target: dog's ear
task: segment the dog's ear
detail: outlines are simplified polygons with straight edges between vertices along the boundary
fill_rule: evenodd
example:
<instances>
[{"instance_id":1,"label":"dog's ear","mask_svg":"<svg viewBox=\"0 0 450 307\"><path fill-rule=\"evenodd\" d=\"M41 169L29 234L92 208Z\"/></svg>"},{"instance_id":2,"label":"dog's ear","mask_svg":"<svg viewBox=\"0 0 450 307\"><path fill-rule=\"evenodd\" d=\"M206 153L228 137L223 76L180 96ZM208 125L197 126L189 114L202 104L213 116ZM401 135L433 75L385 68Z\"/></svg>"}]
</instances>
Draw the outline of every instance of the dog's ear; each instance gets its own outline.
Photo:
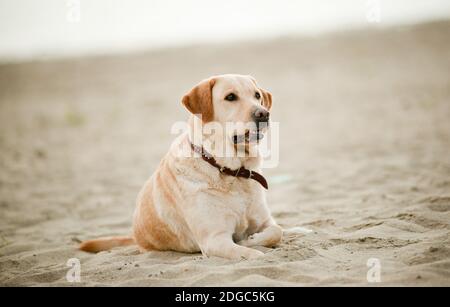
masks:
<instances>
[{"instance_id":1,"label":"dog's ear","mask_svg":"<svg viewBox=\"0 0 450 307\"><path fill-rule=\"evenodd\" d=\"M272 106L272 96L270 92L259 87L257 83L255 78L249 75L248 77L250 78L255 85L257 87L258 87L261 92L263 97L262 101L262 105L268 110L270 110Z\"/></svg>"},{"instance_id":2,"label":"dog's ear","mask_svg":"<svg viewBox=\"0 0 450 307\"><path fill-rule=\"evenodd\" d=\"M270 110L272 106L272 97L271 93L261 88L260 89L262 93L263 98L262 105L268 110Z\"/></svg>"},{"instance_id":3,"label":"dog's ear","mask_svg":"<svg viewBox=\"0 0 450 307\"><path fill-rule=\"evenodd\" d=\"M202 120L204 123L209 122L213 120L214 114L212 98L212 90L214 86L215 82L215 78L211 78L202 81L193 88L182 98L182 102L185 107L193 114L202 116Z\"/></svg>"}]
</instances>

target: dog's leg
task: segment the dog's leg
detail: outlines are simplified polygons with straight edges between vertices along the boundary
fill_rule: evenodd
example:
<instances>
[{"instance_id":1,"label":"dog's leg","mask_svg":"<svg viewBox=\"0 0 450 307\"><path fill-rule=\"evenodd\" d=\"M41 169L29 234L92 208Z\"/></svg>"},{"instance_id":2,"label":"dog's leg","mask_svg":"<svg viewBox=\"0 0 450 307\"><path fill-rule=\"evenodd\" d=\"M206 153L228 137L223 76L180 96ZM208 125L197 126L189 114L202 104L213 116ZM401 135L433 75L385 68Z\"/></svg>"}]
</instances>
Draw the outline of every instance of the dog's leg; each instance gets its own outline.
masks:
<instances>
[{"instance_id":1,"label":"dog's leg","mask_svg":"<svg viewBox=\"0 0 450 307\"><path fill-rule=\"evenodd\" d=\"M283 232L281 227L275 224L271 224L271 225L267 227L260 232L254 234L250 236L246 239L237 243L240 245L248 247L255 246L260 246L271 247L279 243L281 240Z\"/></svg>"},{"instance_id":2,"label":"dog's leg","mask_svg":"<svg viewBox=\"0 0 450 307\"><path fill-rule=\"evenodd\" d=\"M233 242L231 234L222 234L220 235L212 236L208 238L201 248L203 254L207 256L216 256L231 259L253 259L264 255L264 253L260 251L239 245Z\"/></svg>"}]
</instances>

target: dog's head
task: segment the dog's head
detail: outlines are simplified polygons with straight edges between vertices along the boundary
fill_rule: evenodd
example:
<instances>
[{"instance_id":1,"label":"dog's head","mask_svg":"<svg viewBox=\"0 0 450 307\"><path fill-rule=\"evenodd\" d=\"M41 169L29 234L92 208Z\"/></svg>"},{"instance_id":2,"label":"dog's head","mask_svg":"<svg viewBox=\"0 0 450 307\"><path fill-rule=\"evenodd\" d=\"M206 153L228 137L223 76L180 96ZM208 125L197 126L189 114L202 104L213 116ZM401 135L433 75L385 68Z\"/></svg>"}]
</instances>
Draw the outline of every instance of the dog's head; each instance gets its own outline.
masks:
<instances>
[{"instance_id":1,"label":"dog's head","mask_svg":"<svg viewBox=\"0 0 450 307\"><path fill-rule=\"evenodd\" d=\"M214 122L226 127L225 131L235 144L244 143L255 143L261 139L269 124L270 116L269 112L272 106L272 97L270 93L258 86L254 78L250 76L231 74L212 77L202 81L187 93L182 100L183 105L193 114L201 117L203 123Z\"/></svg>"}]
</instances>

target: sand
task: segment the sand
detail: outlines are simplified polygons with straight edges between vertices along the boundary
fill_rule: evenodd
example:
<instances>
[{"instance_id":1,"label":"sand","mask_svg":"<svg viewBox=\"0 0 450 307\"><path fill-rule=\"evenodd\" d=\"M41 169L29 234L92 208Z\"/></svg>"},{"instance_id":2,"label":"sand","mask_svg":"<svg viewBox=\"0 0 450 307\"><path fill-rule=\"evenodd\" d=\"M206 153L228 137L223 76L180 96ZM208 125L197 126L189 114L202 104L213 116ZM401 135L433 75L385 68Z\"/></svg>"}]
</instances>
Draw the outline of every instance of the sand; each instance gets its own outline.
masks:
<instances>
[{"instance_id":1,"label":"sand","mask_svg":"<svg viewBox=\"0 0 450 307\"><path fill-rule=\"evenodd\" d=\"M285 37L270 41L239 42L207 46L197 46L114 56L0 65L0 286L226 286L377 285L423 285L450 286L450 55L450 21L429 24L389 29L371 29L312 37ZM187 119L187 114L180 104L181 95L199 80L210 75L228 72L250 74L274 94L273 120L280 122L280 162L277 168L265 170L270 186L268 200L275 219L285 228L300 226L314 230L309 235L287 233L278 247L266 250L264 258L250 261L235 261L171 252L149 252L141 255L135 247L120 248L94 255L77 251L78 241L100 236L129 234L136 195L163 155L174 137L169 131L173 122ZM69 258L79 258L81 265L81 283L69 283L66 279ZM380 265L380 284L367 282L368 262L372 257Z\"/></svg>"}]
</instances>

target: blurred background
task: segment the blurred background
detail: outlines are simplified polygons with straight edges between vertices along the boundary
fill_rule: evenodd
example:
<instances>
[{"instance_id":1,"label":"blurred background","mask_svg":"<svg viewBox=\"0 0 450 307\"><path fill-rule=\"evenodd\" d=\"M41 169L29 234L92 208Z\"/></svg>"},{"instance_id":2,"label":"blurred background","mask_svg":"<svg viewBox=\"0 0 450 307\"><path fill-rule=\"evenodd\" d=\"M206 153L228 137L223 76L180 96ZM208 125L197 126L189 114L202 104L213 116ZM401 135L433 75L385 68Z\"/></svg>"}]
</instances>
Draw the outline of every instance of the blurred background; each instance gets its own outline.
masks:
<instances>
[{"instance_id":1,"label":"blurred background","mask_svg":"<svg viewBox=\"0 0 450 307\"><path fill-rule=\"evenodd\" d=\"M444 19L450 17L450 3L445 0L415 1L401 0L388 1L378 0L342 0L338 2L329 0L311 1L270 0L226 1L191 0L187 1L139 0L124 1L116 0L30 0L20 0L14 1L0 0L0 27L1 31L0 52L0 60L14 60L92 54L100 54L201 43L221 42L250 39L254 40L287 35L315 35L325 32L356 28L367 27L370 23L384 27L399 24L408 24L437 19Z\"/></svg>"},{"instance_id":2,"label":"blurred background","mask_svg":"<svg viewBox=\"0 0 450 307\"><path fill-rule=\"evenodd\" d=\"M329 0L303 1L271 0L225 1L197 0L177 1L129 0L0 0L0 285L65 284L65 261L74 255L83 261L83 280L89 285L131 284L148 285L224 285L241 280L250 285L308 282L328 283L338 276L349 282L365 281L367 256L383 258L383 280L402 283L427 282L431 284L448 285L450 185L450 1L446 0ZM275 218L283 227L304 226L317 231L313 237L288 240L271 254L275 261L261 264L270 274L248 267L248 279L230 266L221 267L221 278L205 278L219 269L213 262L200 267L186 279L183 263L193 259L173 254L136 256L142 266L134 271L118 270L114 266L132 255L122 251L103 254L91 261L91 256L75 251L77 242L91 237L128 234L136 195L143 184L156 168L174 137L170 132L171 124L189 117L180 102L182 95L203 78L222 73L251 74L274 96L272 119L280 123L280 160L277 167L265 170L269 183L268 202ZM171 270L167 278L151 277L155 265L158 271Z\"/></svg>"}]
</instances>

